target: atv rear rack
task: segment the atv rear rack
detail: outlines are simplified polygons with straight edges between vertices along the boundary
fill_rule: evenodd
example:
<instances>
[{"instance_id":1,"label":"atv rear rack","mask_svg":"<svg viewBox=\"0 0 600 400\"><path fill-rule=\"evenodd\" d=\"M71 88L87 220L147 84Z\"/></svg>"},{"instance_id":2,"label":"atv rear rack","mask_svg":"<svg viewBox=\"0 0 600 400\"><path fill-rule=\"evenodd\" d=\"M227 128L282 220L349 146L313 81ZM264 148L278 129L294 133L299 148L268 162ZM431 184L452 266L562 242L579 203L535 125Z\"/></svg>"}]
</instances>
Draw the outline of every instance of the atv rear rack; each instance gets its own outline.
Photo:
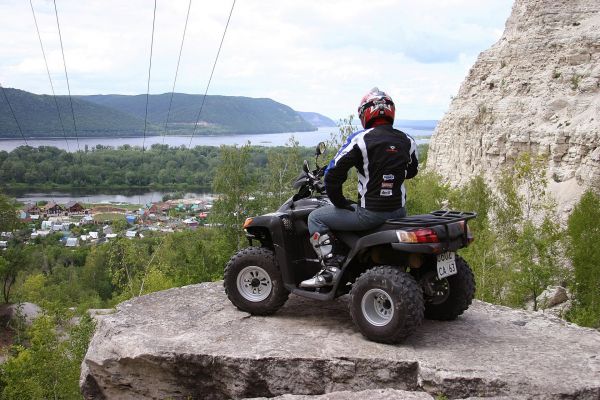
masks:
<instances>
[{"instance_id":1,"label":"atv rear rack","mask_svg":"<svg viewBox=\"0 0 600 400\"><path fill-rule=\"evenodd\" d=\"M387 220L385 224L397 225L400 227L428 227L447 224L462 221L466 221L474 218L478 215L474 212L449 211L439 210L438 211L434 211L428 214L414 215L401 218Z\"/></svg>"}]
</instances>

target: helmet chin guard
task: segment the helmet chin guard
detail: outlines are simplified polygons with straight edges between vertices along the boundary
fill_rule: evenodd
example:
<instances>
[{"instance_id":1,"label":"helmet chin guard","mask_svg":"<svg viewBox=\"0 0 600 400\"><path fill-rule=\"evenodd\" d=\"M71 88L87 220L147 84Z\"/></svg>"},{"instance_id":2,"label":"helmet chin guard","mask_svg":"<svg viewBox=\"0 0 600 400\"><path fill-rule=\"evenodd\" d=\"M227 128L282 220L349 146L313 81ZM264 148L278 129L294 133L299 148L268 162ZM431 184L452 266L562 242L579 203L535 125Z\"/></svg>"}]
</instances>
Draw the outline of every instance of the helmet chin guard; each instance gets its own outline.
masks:
<instances>
[{"instance_id":1,"label":"helmet chin guard","mask_svg":"<svg viewBox=\"0 0 600 400\"><path fill-rule=\"evenodd\" d=\"M393 125L395 114L395 106L390 96L376 87L374 87L362 98L358 109L358 113L362 126L366 129L372 127L374 122L377 120L383 120Z\"/></svg>"}]
</instances>

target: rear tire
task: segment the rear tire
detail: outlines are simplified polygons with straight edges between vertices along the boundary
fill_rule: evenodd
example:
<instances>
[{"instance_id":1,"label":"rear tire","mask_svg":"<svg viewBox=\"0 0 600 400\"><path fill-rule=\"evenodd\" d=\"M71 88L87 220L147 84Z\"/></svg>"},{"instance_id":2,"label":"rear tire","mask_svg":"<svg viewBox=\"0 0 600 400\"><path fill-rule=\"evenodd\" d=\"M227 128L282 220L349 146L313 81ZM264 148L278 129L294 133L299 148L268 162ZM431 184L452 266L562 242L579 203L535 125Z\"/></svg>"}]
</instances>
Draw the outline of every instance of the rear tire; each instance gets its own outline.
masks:
<instances>
[{"instance_id":1,"label":"rear tire","mask_svg":"<svg viewBox=\"0 0 600 400\"><path fill-rule=\"evenodd\" d=\"M423 321L424 305L421 288L411 275L397 268L389 266L378 266L364 272L353 284L350 295L350 313L354 322L365 337L370 340L383 343L399 343L416 331Z\"/></svg>"},{"instance_id":2,"label":"rear tire","mask_svg":"<svg viewBox=\"0 0 600 400\"><path fill-rule=\"evenodd\" d=\"M456 258L457 274L446 278L448 289L447 298L443 303L436 304L426 301L425 306L425 317L428 319L446 321L454 320L466 310L472 302L475 292L475 283L474 276L467 262L461 257L457 255Z\"/></svg>"},{"instance_id":3,"label":"rear tire","mask_svg":"<svg viewBox=\"0 0 600 400\"><path fill-rule=\"evenodd\" d=\"M290 293L284 286L279 269L273 251L265 248L251 247L242 250L235 254L226 265L224 275L224 287L228 298L237 308L255 315L269 315L274 313L285 304Z\"/></svg>"}]
</instances>

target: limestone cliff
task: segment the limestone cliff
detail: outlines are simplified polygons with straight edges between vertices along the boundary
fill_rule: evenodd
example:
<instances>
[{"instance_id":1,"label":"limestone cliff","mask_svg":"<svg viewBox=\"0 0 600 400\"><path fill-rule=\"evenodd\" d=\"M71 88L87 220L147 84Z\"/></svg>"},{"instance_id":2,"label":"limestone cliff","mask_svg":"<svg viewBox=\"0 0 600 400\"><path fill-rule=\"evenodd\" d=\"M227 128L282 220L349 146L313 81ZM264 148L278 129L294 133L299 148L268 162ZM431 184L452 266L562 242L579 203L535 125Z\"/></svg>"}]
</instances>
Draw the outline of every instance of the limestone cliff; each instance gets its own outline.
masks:
<instances>
[{"instance_id":1,"label":"limestone cliff","mask_svg":"<svg viewBox=\"0 0 600 400\"><path fill-rule=\"evenodd\" d=\"M518 399L600 399L600 332L572 325L550 315L509 309L477 301L458 320L450 322L426 321L419 331L401 345L384 345L368 341L357 331L348 312L347 295L328 303L291 296L285 306L274 315L266 317L253 316L237 310L226 298L221 282L196 285L159 292L133 299L118 306L114 314L102 316L83 363L81 383L85 399L221 399L283 396L280 399L415 399L432 400L440 393L451 399L475 397Z\"/></svg>"},{"instance_id":2,"label":"limestone cliff","mask_svg":"<svg viewBox=\"0 0 600 400\"><path fill-rule=\"evenodd\" d=\"M600 0L516 0L502 37L497 43L480 55L451 103L449 110L437 127L430 145L428 167L435 170L453 184L464 184L474 175L482 173L492 182L501 168L510 166L518 154L525 151L548 155L548 172L561 205L570 200L563 190L578 193L582 188L600 184Z\"/></svg>"}]
</instances>

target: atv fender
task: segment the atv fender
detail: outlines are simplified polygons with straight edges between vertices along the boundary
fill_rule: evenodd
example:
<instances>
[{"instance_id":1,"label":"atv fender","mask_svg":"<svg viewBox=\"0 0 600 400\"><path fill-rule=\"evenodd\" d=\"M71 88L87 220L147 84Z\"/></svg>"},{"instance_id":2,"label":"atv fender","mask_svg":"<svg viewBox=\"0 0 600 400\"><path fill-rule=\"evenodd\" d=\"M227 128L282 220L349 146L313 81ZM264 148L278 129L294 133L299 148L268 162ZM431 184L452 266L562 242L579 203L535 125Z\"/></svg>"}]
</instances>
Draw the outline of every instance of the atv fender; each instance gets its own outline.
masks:
<instances>
[{"instance_id":1,"label":"atv fender","mask_svg":"<svg viewBox=\"0 0 600 400\"><path fill-rule=\"evenodd\" d=\"M259 240L263 246L272 248L275 253L275 257L281 272L283 281L286 286L296 287L293 277L290 273L290 267L292 260L289 256L291 252L284 250L289 246L293 246L293 238L285 225L286 219L289 223L289 218L285 213L275 212L253 218L251 225L246 228L247 234L251 239Z\"/></svg>"}]
</instances>

